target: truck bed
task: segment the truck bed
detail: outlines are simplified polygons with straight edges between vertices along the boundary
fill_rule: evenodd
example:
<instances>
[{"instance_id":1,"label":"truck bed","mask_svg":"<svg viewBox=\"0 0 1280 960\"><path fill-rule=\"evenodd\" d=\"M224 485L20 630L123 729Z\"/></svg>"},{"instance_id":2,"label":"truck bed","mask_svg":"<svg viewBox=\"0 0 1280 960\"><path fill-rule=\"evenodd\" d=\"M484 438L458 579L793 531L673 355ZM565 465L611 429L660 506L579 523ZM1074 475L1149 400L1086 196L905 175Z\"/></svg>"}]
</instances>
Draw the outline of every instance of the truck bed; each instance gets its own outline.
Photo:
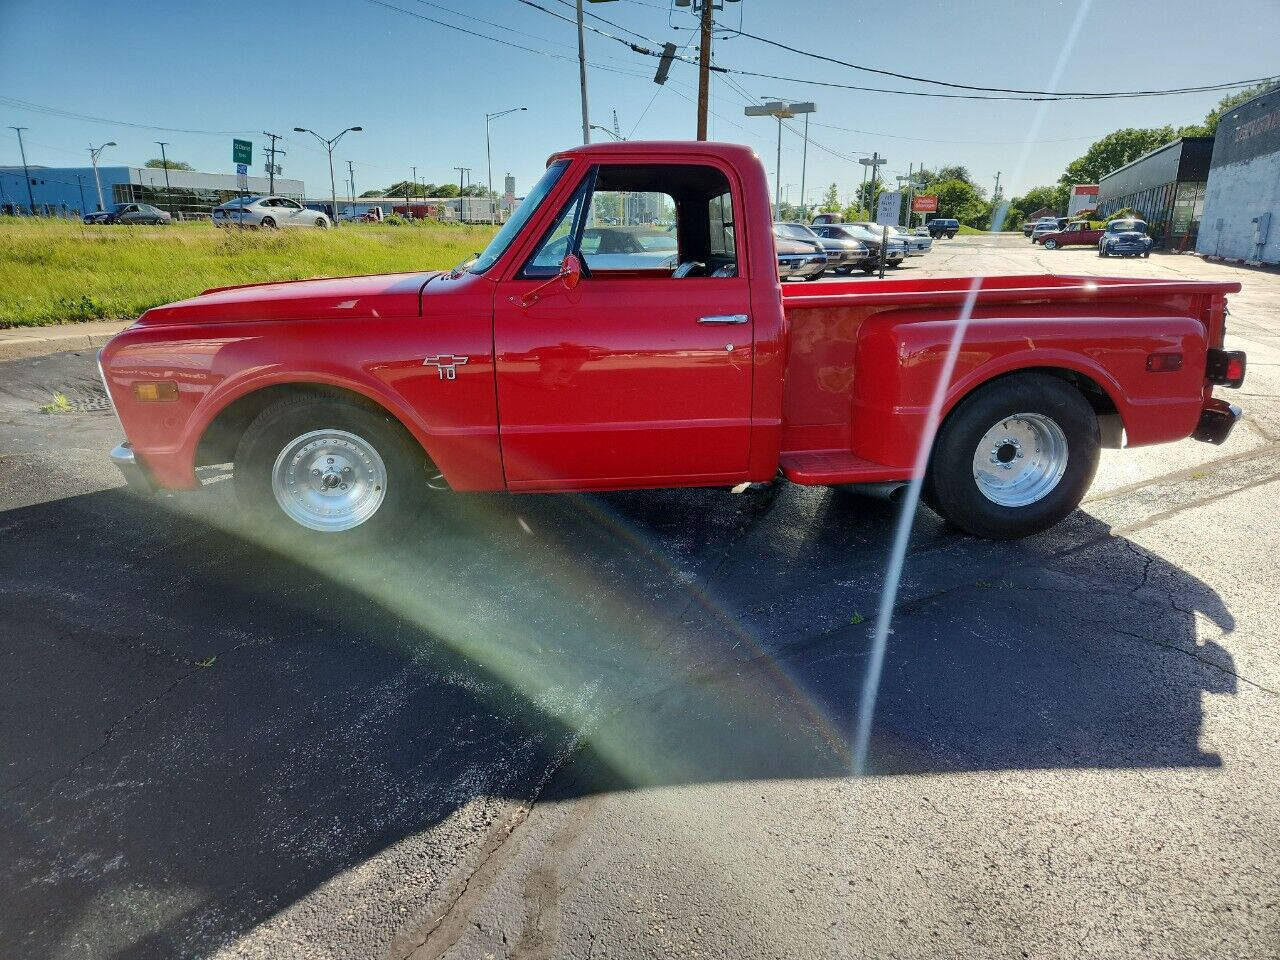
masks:
<instances>
[{"instance_id":1,"label":"truck bed","mask_svg":"<svg viewBox=\"0 0 1280 960\"><path fill-rule=\"evenodd\" d=\"M1021 368L1049 369L1079 384L1101 414L1118 414L1129 446L1180 439L1191 434L1209 391L1203 377L1207 348L1223 346L1225 295L1239 290L1239 284L1055 275L979 277L931 278L783 286L789 352L784 397L780 463L784 474L794 482L813 484L888 482L909 479L931 396L958 318L968 313L969 322L944 401L943 416L970 391L990 379ZM1148 354L1164 350L1183 353L1183 370L1151 375L1144 366Z\"/></svg>"}]
</instances>

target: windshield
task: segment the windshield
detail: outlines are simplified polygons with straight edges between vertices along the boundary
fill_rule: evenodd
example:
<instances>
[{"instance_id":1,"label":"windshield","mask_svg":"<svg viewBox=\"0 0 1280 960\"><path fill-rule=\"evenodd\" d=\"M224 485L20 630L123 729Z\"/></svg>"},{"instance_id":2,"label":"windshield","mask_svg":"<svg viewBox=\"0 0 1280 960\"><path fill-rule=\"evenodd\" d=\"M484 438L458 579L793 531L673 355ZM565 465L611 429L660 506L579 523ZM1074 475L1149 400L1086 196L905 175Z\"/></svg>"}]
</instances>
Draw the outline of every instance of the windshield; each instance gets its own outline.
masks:
<instances>
[{"instance_id":1,"label":"windshield","mask_svg":"<svg viewBox=\"0 0 1280 960\"><path fill-rule=\"evenodd\" d=\"M251 196L249 197L241 197L230 200L221 205L224 207L249 206L264 198L257 196Z\"/></svg>"},{"instance_id":2,"label":"windshield","mask_svg":"<svg viewBox=\"0 0 1280 960\"><path fill-rule=\"evenodd\" d=\"M1108 232L1127 232L1136 231L1145 233L1147 229L1147 225L1145 222L1136 220L1122 220L1110 222L1107 228Z\"/></svg>"},{"instance_id":3,"label":"windshield","mask_svg":"<svg viewBox=\"0 0 1280 960\"><path fill-rule=\"evenodd\" d=\"M497 233L481 253L471 261L460 264L456 271L465 269L474 274L481 274L491 267L505 251L531 217L554 186L568 165L568 160L560 160L548 166L544 173L506 223Z\"/></svg>"}]
</instances>

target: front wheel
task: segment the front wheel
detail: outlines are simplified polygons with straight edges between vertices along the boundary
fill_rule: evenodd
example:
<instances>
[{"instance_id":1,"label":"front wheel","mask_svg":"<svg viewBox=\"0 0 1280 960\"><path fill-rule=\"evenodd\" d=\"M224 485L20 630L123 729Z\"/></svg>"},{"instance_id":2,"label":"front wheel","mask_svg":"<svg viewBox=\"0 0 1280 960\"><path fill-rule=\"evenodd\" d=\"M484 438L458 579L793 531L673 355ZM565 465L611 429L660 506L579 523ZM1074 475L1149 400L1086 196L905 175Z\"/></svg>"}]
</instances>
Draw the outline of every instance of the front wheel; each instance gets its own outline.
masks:
<instances>
[{"instance_id":1,"label":"front wheel","mask_svg":"<svg viewBox=\"0 0 1280 960\"><path fill-rule=\"evenodd\" d=\"M277 225L275 220L270 217L264 217L260 224L263 229L274 229Z\"/></svg>"},{"instance_id":2,"label":"front wheel","mask_svg":"<svg viewBox=\"0 0 1280 960\"><path fill-rule=\"evenodd\" d=\"M1150 250L1143 252L1142 257L1145 258L1149 258L1150 256Z\"/></svg>"},{"instance_id":3,"label":"front wheel","mask_svg":"<svg viewBox=\"0 0 1280 960\"><path fill-rule=\"evenodd\" d=\"M1109 252L1106 247L1099 248L1099 256L1104 258L1109 256Z\"/></svg>"},{"instance_id":4,"label":"front wheel","mask_svg":"<svg viewBox=\"0 0 1280 960\"><path fill-rule=\"evenodd\" d=\"M1043 247L1050 250L1057 249L1058 245L1057 241L1051 238L1043 241Z\"/></svg>"},{"instance_id":5,"label":"front wheel","mask_svg":"<svg viewBox=\"0 0 1280 960\"><path fill-rule=\"evenodd\" d=\"M315 222L316 227L320 229L327 229L329 225L325 218L317 218Z\"/></svg>"},{"instance_id":6,"label":"front wheel","mask_svg":"<svg viewBox=\"0 0 1280 960\"><path fill-rule=\"evenodd\" d=\"M824 274L822 273L816 273L804 277L805 281L816 281L822 279Z\"/></svg>"},{"instance_id":7,"label":"front wheel","mask_svg":"<svg viewBox=\"0 0 1280 960\"><path fill-rule=\"evenodd\" d=\"M1052 527L1075 510L1089 488L1098 465L1101 443L1097 418L1084 396L1071 383L1043 373L1019 373L998 379L978 389L950 414L938 435L929 466L928 482L929 502L943 517L972 534L993 539L1014 539Z\"/></svg>"},{"instance_id":8,"label":"front wheel","mask_svg":"<svg viewBox=\"0 0 1280 960\"><path fill-rule=\"evenodd\" d=\"M387 412L323 394L301 394L272 403L249 425L238 445L234 459L234 484L237 496L249 512L286 537L320 543L365 544L391 540L403 533L422 507L427 485L427 461L416 441Z\"/></svg>"},{"instance_id":9,"label":"front wheel","mask_svg":"<svg viewBox=\"0 0 1280 960\"><path fill-rule=\"evenodd\" d=\"M839 266L835 268L835 274L843 276L848 276L852 274L854 268L851 266Z\"/></svg>"}]
</instances>

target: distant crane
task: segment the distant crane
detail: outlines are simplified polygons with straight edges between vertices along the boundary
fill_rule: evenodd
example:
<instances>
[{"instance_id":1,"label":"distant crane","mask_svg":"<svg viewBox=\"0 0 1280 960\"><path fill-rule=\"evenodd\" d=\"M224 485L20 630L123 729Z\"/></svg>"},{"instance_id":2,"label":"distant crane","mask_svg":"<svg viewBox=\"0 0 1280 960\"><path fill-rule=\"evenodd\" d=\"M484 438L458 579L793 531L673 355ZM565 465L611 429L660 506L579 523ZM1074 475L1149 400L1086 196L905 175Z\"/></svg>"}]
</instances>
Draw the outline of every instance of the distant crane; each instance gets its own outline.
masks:
<instances>
[{"instance_id":1,"label":"distant crane","mask_svg":"<svg viewBox=\"0 0 1280 960\"><path fill-rule=\"evenodd\" d=\"M613 118L613 131L617 140L622 140L617 112L615 107L612 112Z\"/></svg>"}]
</instances>

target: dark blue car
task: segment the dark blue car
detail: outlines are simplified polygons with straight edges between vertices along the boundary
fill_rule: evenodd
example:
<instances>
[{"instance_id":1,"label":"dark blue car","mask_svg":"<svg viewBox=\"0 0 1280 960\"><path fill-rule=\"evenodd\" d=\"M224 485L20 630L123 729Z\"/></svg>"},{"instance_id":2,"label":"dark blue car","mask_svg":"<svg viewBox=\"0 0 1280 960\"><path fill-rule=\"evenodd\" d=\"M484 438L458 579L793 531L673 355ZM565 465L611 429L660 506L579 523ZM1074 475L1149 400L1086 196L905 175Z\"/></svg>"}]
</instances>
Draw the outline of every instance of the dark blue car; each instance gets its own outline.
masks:
<instances>
[{"instance_id":1,"label":"dark blue car","mask_svg":"<svg viewBox=\"0 0 1280 960\"><path fill-rule=\"evenodd\" d=\"M1098 242L1099 256L1105 257L1114 255L1126 257L1133 256L1149 257L1153 242L1147 231L1147 224L1142 220L1111 220Z\"/></svg>"}]
</instances>

